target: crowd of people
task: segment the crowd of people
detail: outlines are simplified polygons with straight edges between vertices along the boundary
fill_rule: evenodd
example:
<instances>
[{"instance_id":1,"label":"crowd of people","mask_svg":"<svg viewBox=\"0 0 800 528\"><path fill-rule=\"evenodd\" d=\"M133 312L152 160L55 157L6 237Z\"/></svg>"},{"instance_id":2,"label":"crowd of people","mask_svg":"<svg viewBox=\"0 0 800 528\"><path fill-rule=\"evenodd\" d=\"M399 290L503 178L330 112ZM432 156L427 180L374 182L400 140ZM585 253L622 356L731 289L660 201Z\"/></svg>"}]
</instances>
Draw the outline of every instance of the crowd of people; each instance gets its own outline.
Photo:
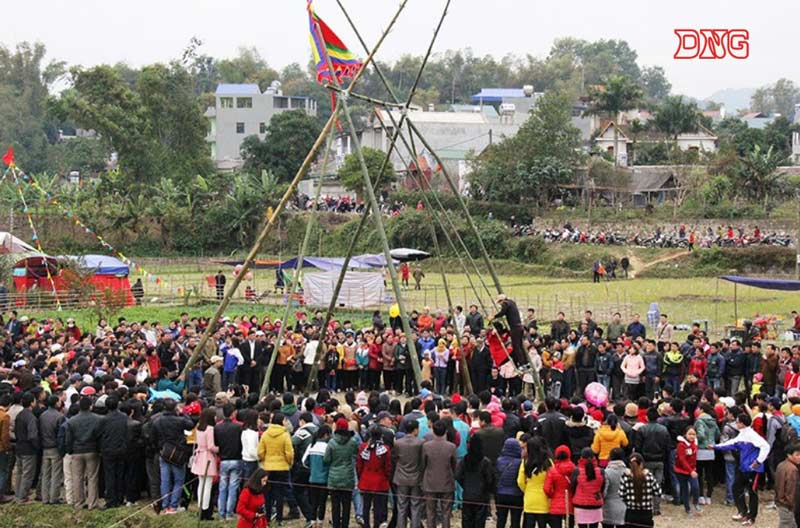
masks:
<instances>
[{"instance_id":1,"label":"crowd of people","mask_svg":"<svg viewBox=\"0 0 800 528\"><path fill-rule=\"evenodd\" d=\"M576 324L559 313L555 320L541 325L532 307L523 315L512 300L500 295L498 314L481 314L475 305L450 315L427 308L409 315L410 336L403 332L404 321L375 312L368 326L335 320L325 329L322 313L297 312L292 323L253 315L211 321L184 313L173 321L100 321L95 328L80 328L73 319L35 319L9 311L0 326L0 501L24 504L34 500L89 509L129 506L146 497L161 514L179 513L196 500L201 519L237 519L242 528L302 518L309 528L331 521L334 528L348 528L352 518L362 527L448 527L455 511L464 527L482 528L490 517L502 528L629 526L647 528L669 500L695 516L714 501L735 506L734 520L750 526L759 514L759 490L770 490L782 527L796 526L800 456L800 347L762 346L758 331L739 339L712 340L697 325L680 341L666 314L655 328L645 326L636 315L624 324L617 313L607 325L595 321L590 311ZM208 324L214 324L213 345L187 373L185 368ZM277 342L278 329L286 323L285 340Z\"/></svg>"}]
</instances>

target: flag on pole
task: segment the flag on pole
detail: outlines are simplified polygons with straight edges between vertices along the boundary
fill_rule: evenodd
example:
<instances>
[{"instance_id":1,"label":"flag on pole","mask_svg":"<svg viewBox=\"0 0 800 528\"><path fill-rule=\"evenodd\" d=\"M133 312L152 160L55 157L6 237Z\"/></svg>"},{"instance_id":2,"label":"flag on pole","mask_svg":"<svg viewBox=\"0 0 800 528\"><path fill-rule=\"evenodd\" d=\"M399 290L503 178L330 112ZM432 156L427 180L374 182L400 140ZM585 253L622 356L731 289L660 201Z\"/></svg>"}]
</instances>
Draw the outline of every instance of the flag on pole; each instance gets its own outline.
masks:
<instances>
[{"instance_id":1,"label":"flag on pole","mask_svg":"<svg viewBox=\"0 0 800 528\"><path fill-rule=\"evenodd\" d=\"M320 17L316 15L311 0L309 0L307 5L309 17L310 41L317 73L317 80L320 84L324 81L333 82L332 73L341 82L345 79L354 77L364 64L346 46L341 40ZM329 56L334 71L330 72L327 62Z\"/></svg>"},{"instance_id":2,"label":"flag on pole","mask_svg":"<svg viewBox=\"0 0 800 528\"><path fill-rule=\"evenodd\" d=\"M7 166L10 167L14 165L15 164L14 159L14 153L13 148L9 147L6 152L2 159L3 163Z\"/></svg>"}]
</instances>

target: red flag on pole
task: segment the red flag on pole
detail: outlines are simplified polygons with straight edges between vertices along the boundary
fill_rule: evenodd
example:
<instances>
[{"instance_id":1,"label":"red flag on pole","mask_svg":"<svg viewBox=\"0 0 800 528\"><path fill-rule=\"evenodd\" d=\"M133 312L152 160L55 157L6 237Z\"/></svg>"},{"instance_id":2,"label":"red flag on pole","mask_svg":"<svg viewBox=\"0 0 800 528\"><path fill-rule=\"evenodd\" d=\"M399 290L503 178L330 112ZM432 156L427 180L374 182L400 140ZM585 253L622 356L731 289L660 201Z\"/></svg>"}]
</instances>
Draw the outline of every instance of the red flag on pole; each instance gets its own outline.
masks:
<instances>
[{"instance_id":1,"label":"red flag on pole","mask_svg":"<svg viewBox=\"0 0 800 528\"><path fill-rule=\"evenodd\" d=\"M6 166L10 166L14 165L14 155L13 148L9 147L6 152L2 159Z\"/></svg>"}]
</instances>

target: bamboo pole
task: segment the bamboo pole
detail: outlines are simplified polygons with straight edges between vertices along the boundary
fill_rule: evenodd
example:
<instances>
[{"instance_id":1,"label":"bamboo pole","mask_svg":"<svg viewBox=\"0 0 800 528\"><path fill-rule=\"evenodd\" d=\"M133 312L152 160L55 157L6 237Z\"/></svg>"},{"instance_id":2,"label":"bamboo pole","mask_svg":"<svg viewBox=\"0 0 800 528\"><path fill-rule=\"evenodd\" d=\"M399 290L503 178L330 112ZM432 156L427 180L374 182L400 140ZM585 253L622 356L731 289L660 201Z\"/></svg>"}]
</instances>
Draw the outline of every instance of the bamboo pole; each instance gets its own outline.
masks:
<instances>
[{"instance_id":1,"label":"bamboo pole","mask_svg":"<svg viewBox=\"0 0 800 528\"><path fill-rule=\"evenodd\" d=\"M361 169L366 193L372 210L377 233L382 245L383 252L389 272L396 300L402 314L407 314L395 268L394 268L387 237L374 189L363 154L355 125L350 112L347 95L339 98L342 110L345 115L350 134ZM418 383L421 384L421 378L415 344L413 339L408 339L409 353ZM407 317L400 317L404 332L409 338L412 334L409 322ZM334 71L330 56L325 52L325 57L330 71ZM333 75L333 81L338 86L340 81Z\"/></svg>"},{"instance_id":2,"label":"bamboo pole","mask_svg":"<svg viewBox=\"0 0 800 528\"><path fill-rule=\"evenodd\" d=\"M334 312L336 299L340 291L347 267L361 233L364 228L372 206L371 202L368 202L355 233L348 248L342 270L339 276L326 316L325 327L329 324ZM405 111L400 121L401 125L395 131L379 174L375 176L377 185L381 176L386 169L388 165L403 123L407 117ZM405 106L409 106L416 92L418 82L427 63L431 48L437 37L442 20L433 35L428 53L422 63L417 76L417 80L409 93L408 100ZM421 382L421 372L415 346L413 342L409 340L409 349L412 367L418 387ZM308 379L307 386L310 386L317 373L323 347L323 341L321 338ZM369 50L358 30L341 1L337 0L337 3L364 49ZM406 321L409 314L401 310L401 318L403 322L404 333L407 327ZM380 73L377 63L373 63L373 68ZM380 214L377 208L375 214ZM442 18L446 15L446 8ZM389 259L387 264L392 263Z\"/></svg>"},{"instance_id":3,"label":"bamboo pole","mask_svg":"<svg viewBox=\"0 0 800 528\"><path fill-rule=\"evenodd\" d=\"M484 313L488 313L485 306L482 301L475 285L468 270L461 257L444 224L439 217L439 213L433 210L433 207L427 195L424 191L422 184L418 179L412 175L411 177L422 192L422 197L425 206L430 216L434 219L441 229L451 249L454 253L469 283L477 297L482 309ZM414 157L414 152L411 151L413 143L410 146L402 133L400 137L410 154ZM390 115L395 130L400 128L394 118ZM404 166L408 167L410 165L398 154ZM451 221L449 222L457 237L458 235L457 230ZM384 123L379 119L382 128L385 132L388 131ZM439 203L440 208L447 213L440 201ZM462 247L466 248L461 240ZM466 303L466 293L465 295L465 305ZM436 194L432 195L436 198ZM485 282L483 287L486 287ZM494 301L492 303L494 307ZM467 256L469 257L468 251ZM474 261L472 261L474 266Z\"/></svg>"},{"instance_id":4,"label":"bamboo pole","mask_svg":"<svg viewBox=\"0 0 800 528\"><path fill-rule=\"evenodd\" d=\"M305 234L299 251L292 281L287 293L286 307L284 312L283 323L280 327L276 341L276 347L271 355L259 393L260 398L264 396L268 389L278 352L284 338L292 305L293 298L297 291L302 271L305 256L317 213L325 171L327 166L333 135L329 134L327 139L323 161L320 170L319 180L315 195L311 213L307 222ZM338 115L339 111L338 107L333 110L333 115Z\"/></svg>"},{"instance_id":5,"label":"bamboo pole","mask_svg":"<svg viewBox=\"0 0 800 528\"><path fill-rule=\"evenodd\" d=\"M437 163L440 167L441 171L453 193L456 197L460 207L464 213L469 226L476 238L478 242L482 257L493 280L498 294L504 293L495 269L492 263L476 225L461 195L459 190L455 185L440 157L420 132L411 119L407 119L408 126L420 140L423 145L431 154L435 158Z\"/></svg>"},{"instance_id":6,"label":"bamboo pole","mask_svg":"<svg viewBox=\"0 0 800 528\"><path fill-rule=\"evenodd\" d=\"M213 317L188 361L180 376L184 378L199 358L200 353L204 350L223 313L230 303L232 297L244 278L273 228L300 181L307 171L322 145L324 140L336 121L335 113L332 113L283 196L267 222L264 226L247 256L240 273L236 276L229 290L224 296ZM389 24L351 82L349 90L352 90L359 80L381 46L407 4L408 0L403 0Z\"/></svg>"}]
</instances>

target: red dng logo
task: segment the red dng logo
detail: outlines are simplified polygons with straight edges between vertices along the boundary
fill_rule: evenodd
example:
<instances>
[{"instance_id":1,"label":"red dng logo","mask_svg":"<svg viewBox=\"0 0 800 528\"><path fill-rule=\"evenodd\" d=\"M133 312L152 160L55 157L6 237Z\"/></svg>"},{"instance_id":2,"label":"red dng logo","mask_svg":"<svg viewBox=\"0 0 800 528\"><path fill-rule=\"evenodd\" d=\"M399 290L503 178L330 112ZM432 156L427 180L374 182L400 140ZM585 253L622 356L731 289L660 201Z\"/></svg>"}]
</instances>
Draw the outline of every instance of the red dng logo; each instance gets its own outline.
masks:
<instances>
[{"instance_id":1,"label":"red dng logo","mask_svg":"<svg viewBox=\"0 0 800 528\"><path fill-rule=\"evenodd\" d=\"M749 32L745 29L675 29L674 33L678 38L678 47L674 55L674 59L723 59L729 57L736 59L745 59L749 57Z\"/></svg>"}]
</instances>

